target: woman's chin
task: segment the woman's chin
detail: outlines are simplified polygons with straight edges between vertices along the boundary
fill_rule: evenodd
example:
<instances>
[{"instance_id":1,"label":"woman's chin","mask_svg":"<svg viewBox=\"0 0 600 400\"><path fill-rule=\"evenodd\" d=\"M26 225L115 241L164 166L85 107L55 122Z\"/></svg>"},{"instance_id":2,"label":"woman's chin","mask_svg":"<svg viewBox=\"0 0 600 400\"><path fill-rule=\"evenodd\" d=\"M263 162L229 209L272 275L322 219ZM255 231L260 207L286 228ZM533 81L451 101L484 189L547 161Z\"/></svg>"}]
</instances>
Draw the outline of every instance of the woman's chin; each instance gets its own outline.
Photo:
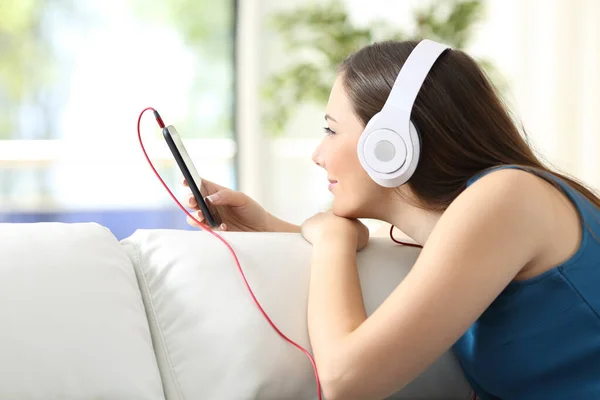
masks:
<instances>
[{"instance_id":1,"label":"woman's chin","mask_svg":"<svg viewBox=\"0 0 600 400\"><path fill-rule=\"evenodd\" d=\"M340 201L338 201L342 199L335 199L332 206L332 210L333 214L339 217L347 218L352 219L362 218L366 218L366 214L360 207Z\"/></svg>"}]
</instances>

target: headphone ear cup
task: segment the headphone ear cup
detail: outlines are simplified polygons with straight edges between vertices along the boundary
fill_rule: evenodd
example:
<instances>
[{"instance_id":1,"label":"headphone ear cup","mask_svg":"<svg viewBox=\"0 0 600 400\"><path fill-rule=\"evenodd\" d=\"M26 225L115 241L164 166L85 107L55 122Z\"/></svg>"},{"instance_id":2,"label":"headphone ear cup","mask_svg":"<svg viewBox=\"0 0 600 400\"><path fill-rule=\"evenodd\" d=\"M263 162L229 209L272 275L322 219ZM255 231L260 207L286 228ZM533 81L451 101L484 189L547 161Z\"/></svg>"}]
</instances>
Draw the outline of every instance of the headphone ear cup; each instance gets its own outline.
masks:
<instances>
[{"instance_id":1,"label":"headphone ear cup","mask_svg":"<svg viewBox=\"0 0 600 400\"><path fill-rule=\"evenodd\" d=\"M365 149L366 138L375 130L376 130L375 126L379 119L381 112L378 112L368 121L360 136L357 148L357 152L359 157L359 160L363 169L371 175L370 171L371 169L368 159L366 156Z\"/></svg>"},{"instance_id":2,"label":"headphone ear cup","mask_svg":"<svg viewBox=\"0 0 600 400\"><path fill-rule=\"evenodd\" d=\"M381 111L377 113L376 113L368 122L365 127L362 134L368 133L371 130L373 130L373 128L377 123L379 120L381 115Z\"/></svg>"},{"instance_id":3,"label":"headphone ear cup","mask_svg":"<svg viewBox=\"0 0 600 400\"><path fill-rule=\"evenodd\" d=\"M410 119L409 126L408 138L410 145L413 148L409 151L412 155L408 160L405 171L403 173L403 179L404 183L410 179L414 173L419 163L422 146L422 139L420 134L413 122Z\"/></svg>"},{"instance_id":4,"label":"headphone ear cup","mask_svg":"<svg viewBox=\"0 0 600 400\"><path fill-rule=\"evenodd\" d=\"M369 121L362 134L359 140L358 147L358 152L359 158L364 169L373 177L374 174L389 174L399 170L406 161L409 143L406 142L411 137L406 133L404 134L397 132L386 122L381 113L378 113Z\"/></svg>"},{"instance_id":5,"label":"headphone ear cup","mask_svg":"<svg viewBox=\"0 0 600 400\"><path fill-rule=\"evenodd\" d=\"M360 137L357 150L361 166L375 182L384 187L397 187L407 182L414 172L418 163L421 148L420 137L414 124L410 120L408 128L401 132L394 131L379 112L368 123Z\"/></svg>"},{"instance_id":6,"label":"headphone ear cup","mask_svg":"<svg viewBox=\"0 0 600 400\"><path fill-rule=\"evenodd\" d=\"M420 154L420 150L422 147L422 138L418 131L416 127L411 120L410 123L410 132L411 138L416 136L416 137L418 140L418 147L419 151L417 154L421 155Z\"/></svg>"}]
</instances>

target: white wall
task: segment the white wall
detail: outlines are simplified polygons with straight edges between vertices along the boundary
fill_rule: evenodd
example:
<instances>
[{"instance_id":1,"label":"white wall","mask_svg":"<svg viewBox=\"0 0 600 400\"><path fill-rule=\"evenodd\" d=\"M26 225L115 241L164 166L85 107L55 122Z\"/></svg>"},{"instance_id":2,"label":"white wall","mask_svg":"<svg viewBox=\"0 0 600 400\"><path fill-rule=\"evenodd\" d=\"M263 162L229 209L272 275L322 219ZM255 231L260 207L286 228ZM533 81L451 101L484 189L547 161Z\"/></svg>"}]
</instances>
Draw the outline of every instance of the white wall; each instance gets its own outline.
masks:
<instances>
[{"instance_id":1,"label":"white wall","mask_svg":"<svg viewBox=\"0 0 600 400\"><path fill-rule=\"evenodd\" d=\"M595 188L600 189L600 105L600 30L597 25L600 20L600 3L596 0L489 0L488 22L481 28L472 47L472 51L490 58L501 70L508 79L512 94L513 109L521 116L533 144L547 160L564 171L582 179Z\"/></svg>"},{"instance_id":2,"label":"white wall","mask_svg":"<svg viewBox=\"0 0 600 400\"><path fill-rule=\"evenodd\" d=\"M474 56L488 58L496 65L509 84L508 99L512 108L524 123L532 143L547 160L563 170L584 180L596 189L600 189L600 81L598 74L600 70L600 0L488 0L486 21L478 28L468 51ZM240 42L245 51L240 70L240 82L247 86L240 103L242 117L239 131L242 141L240 150L246 153L245 176L241 186L275 214L297 223L326 206L330 200L325 176L310 160L312 150L320 139L324 111L315 107L304 107L288 126L289 138L277 140L264 137L258 118L261 100L256 91L267 75L281 66L286 56L276 38L264 25L264 16L283 7L287 9L310 2L306 0L275 1L271 0L245 0L242 12L248 7L256 7L244 17L252 28ZM346 0L352 15L359 22L366 22L374 18L393 18L394 22L405 25L411 23L410 10L422 1L369 0ZM243 138L251 144L244 149Z\"/></svg>"}]
</instances>

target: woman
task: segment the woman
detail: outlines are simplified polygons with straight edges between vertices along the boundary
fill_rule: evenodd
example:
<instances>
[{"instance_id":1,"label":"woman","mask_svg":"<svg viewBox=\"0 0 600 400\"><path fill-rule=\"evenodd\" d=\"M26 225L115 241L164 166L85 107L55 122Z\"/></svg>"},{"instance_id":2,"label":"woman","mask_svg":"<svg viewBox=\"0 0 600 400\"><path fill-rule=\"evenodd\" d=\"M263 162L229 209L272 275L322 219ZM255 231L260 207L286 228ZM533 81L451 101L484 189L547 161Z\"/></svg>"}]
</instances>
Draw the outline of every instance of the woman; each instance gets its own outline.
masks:
<instances>
[{"instance_id":1,"label":"woman","mask_svg":"<svg viewBox=\"0 0 600 400\"><path fill-rule=\"evenodd\" d=\"M327 105L325 136L312 157L315 163L326 170L334 198L331 212L317 214L298 227L275 218L246 195L209 183L210 201L220 209L227 230L240 230L301 232L313 246L308 321L311 342L326 399L381 399L405 386L451 347L481 399L600 399L600 199L582 185L542 165L519 132L483 72L467 54L454 49L441 54L421 88L412 109L411 118L420 134L421 153L417 168L408 183L392 189L376 184L362 167L357 155L357 143L367 123L384 105L400 69L415 46L415 42L383 42L363 48L342 62ZM355 219L361 217L389 222L424 247L410 274L369 319L365 315L356 265L356 252L367 244L369 230ZM197 206L190 195L188 206Z\"/></svg>"}]
</instances>

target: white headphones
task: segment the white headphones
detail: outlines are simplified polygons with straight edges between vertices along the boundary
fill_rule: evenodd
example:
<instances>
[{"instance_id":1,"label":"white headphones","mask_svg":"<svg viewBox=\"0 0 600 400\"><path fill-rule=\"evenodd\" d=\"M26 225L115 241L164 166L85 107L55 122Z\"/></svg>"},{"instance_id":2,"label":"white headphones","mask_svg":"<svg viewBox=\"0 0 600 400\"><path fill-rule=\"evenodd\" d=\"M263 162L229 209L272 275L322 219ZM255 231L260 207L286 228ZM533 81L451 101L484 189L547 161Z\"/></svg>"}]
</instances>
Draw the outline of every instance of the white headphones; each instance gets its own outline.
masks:
<instances>
[{"instance_id":1,"label":"white headphones","mask_svg":"<svg viewBox=\"0 0 600 400\"><path fill-rule=\"evenodd\" d=\"M415 171L419 160L420 152L420 142L419 135L410 118L413 105L421 87L431 68L439 57L449 46L429 40L422 40L413 50L402 67L398 75L387 100L383 107L368 123L360 137L357 149L360 162L371 178L380 185L386 187L397 187L407 182Z\"/></svg>"}]
</instances>

